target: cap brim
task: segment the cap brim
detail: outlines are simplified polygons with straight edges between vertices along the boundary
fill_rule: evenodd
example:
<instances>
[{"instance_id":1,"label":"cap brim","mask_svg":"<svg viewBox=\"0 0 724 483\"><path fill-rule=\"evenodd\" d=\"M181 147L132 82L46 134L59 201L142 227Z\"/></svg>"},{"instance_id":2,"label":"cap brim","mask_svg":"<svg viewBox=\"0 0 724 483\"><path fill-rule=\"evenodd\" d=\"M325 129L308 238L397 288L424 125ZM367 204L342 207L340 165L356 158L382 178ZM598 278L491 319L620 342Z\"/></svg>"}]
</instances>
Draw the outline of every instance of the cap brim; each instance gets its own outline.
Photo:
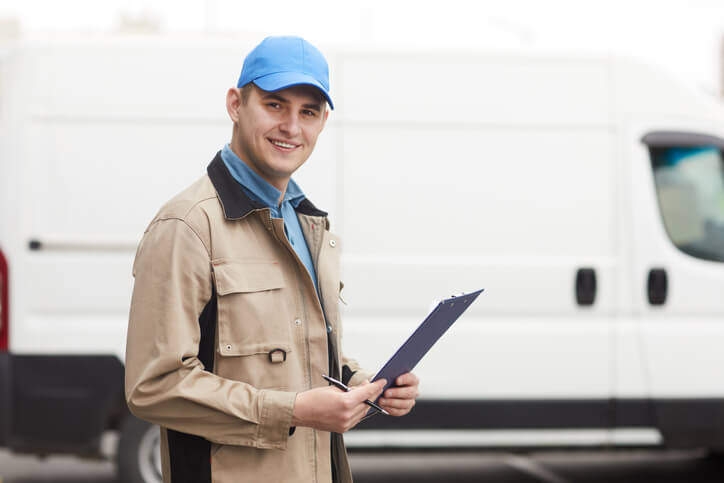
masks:
<instances>
[{"instance_id":1,"label":"cap brim","mask_svg":"<svg viewBox=\"0 0 724 483\"><path fill-rule=\"evenodd\" d=\"M280 72L271 74L253 80L254 84L264 91L272 92L298 85L309 85L317 88L324 96L331 109L335 109L332 100L327 90L315 79L311 76L302 73L294 72Z\"/></svg>"}]
</instances>

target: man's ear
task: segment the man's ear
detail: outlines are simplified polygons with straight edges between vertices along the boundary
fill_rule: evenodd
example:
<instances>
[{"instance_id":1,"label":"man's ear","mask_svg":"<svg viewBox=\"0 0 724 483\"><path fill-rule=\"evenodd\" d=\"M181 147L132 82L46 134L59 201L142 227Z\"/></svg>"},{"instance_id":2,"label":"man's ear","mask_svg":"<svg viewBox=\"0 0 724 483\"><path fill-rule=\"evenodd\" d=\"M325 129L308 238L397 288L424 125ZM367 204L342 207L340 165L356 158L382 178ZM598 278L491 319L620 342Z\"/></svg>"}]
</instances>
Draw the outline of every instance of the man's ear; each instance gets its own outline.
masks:
<instances>
[{"instance_id":1,"label":"man's ear","mask_svg":"<svg viewBox=\"0 0 724 483\"><path fill-rule=\"evenodd\" d=\"M232 87L227 91L226 100L226 105L227 111L231 119L235 123L237 123L239 118L239 108L241 104L241 89Z\"/></svg>"}]
</instances>

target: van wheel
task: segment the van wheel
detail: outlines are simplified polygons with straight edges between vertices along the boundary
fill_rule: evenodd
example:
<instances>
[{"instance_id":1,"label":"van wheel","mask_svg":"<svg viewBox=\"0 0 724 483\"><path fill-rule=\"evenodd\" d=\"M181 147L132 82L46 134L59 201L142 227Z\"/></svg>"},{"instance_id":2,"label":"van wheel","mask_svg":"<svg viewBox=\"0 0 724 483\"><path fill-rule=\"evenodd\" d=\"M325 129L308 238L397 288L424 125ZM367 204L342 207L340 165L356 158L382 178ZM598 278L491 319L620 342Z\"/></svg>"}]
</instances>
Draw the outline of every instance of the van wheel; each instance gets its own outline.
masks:
<instances>
[{"instance_id":1,"label":"van wheel","mask_svg":"<svg viewBox=\"0 0 724 483\"><path fill-rule=\"evenodd\" d=\"M162 483L162 477L160 447L160 432L158 427L133 416L129 415L124 422L119 439L117 454L117 467L118 475L120 483Z\"/></svg>"}]
</instances>

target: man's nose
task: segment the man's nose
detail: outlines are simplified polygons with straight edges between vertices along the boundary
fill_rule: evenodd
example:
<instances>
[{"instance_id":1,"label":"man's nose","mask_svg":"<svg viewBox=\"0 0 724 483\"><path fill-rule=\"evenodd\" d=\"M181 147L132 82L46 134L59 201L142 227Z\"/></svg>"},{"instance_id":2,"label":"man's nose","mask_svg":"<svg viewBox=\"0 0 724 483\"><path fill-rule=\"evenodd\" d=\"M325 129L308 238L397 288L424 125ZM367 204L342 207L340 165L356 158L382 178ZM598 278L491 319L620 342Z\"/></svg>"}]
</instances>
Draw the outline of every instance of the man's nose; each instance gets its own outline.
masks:
<instances>
[{"instance_id":1,"label":"man's nose","mask_svg":"<svg viewBox=\"0 0 724 483\"><path fill-rule=\"evenodd\" d=\"M283 119L279 126L282 132L283 132L291 137L295 136L300 133L301 127L299 121L299 117L297 114L290 112Z\"/></svg>"}]
</instances>

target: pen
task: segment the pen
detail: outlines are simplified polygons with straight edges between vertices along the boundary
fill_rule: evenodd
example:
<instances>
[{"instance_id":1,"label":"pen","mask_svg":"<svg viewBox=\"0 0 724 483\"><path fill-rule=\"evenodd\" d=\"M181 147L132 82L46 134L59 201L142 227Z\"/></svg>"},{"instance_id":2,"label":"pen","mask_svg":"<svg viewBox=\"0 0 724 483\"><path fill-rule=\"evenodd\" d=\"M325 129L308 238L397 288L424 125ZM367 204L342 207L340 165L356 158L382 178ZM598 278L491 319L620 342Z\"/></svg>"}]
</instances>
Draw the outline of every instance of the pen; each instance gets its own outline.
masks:
<instances>
[{"instance_id":1,"label":"pen","mask_svg":"<svg viewBox=\"0 0 724 483\"><path fill-rule=\"evenodd\" d=\"M324 379L336 387L346 392L352 391L350 390L352 389L340 381L326 375L321 375ZM386 410L379 406L375 403L369 400L365 400L364 403L373 408L386 415L391 415Z\"/></svg>"}]
</instances>

